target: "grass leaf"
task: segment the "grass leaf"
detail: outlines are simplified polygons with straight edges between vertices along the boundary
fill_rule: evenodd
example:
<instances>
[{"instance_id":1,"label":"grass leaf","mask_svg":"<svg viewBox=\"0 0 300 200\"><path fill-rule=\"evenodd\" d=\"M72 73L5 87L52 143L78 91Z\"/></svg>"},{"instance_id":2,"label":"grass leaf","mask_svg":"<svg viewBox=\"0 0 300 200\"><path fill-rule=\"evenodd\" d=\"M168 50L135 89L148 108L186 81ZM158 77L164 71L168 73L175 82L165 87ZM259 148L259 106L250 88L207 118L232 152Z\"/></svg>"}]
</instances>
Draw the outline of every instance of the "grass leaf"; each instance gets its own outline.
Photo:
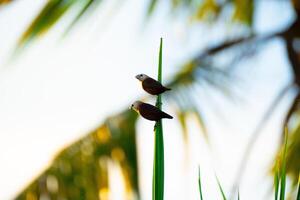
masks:
<instances>
[{"instance_id":1,"label":"grass leaf","mask_svg":"<svg viewBox=\"0 0 300 200\"><path fill-rule=\"evenodd\" d=\"M163 133L163 129L162 120L159 120L155 125L155 136L154 157L153 176L152 195L152 199L155 200L163 200L164 194L164 150ZM161 37L160 44L159 54L158 73L158 81L162 83L162 49L163 41ZM161 111L162 102L161 95L158 95L156 103L156 105Z\"/></svg>"},{"instance_id":2,"label":"grass leaf","mask_svg":"<svg viewBox=\"0 0 300 200\"><path fill-rule=\"evenodd\" d=\"M200 167L199 165L198 174L198 180L199 190L200 196L200 200L203 200L202 190L201 183L201 176L200 171Z\"/></svg>"},{"instance_id":3,"label":"grass leaf","mask_svg":"<svg viewBox=\"0 0 300 200\"><path fill-rule=\"evenodd\" d=\"M215 175L218 185L218 186L223 198L223 200L227 200L222 187L219 180L217 176Z\"/></svg>"}]
</instances>

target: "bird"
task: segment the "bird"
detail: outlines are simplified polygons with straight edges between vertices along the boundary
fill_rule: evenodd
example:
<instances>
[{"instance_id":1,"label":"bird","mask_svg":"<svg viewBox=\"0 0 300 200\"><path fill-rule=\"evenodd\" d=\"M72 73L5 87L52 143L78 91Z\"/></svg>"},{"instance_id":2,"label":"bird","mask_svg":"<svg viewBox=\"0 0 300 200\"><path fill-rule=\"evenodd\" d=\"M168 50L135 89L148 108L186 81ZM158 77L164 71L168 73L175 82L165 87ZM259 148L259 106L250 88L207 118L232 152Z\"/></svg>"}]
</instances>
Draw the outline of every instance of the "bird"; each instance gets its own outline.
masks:
<instances>
[{"instance_id":1,"label":"bird","mask_svg":"<svg viewBox=\"0 0 300 200\"><path fill-rule=\"evenodd\" d=\"M152 121L156 121L156 122L164 118L171 119L173 119L174 118L170 115L162 111L156 107L150 104L145 103L140 101L136 101L131 105L130 109L132 109L136 111L138 113L143 117L148 120Z\"/></svg>"},{"instance_id":2,"label":"bird","mask_svg":"<svg viewBox=\"0 0 300 200\"><path fill-rule=\"evenodd\" d=\"M158 95L164 93L164 92L172 89L165 87L161 84L161 83L150 77L144 74L139 74L135 76L135 77L142 82L142 86L145 91L152 95Z\"/></svg>"}]
</instances>

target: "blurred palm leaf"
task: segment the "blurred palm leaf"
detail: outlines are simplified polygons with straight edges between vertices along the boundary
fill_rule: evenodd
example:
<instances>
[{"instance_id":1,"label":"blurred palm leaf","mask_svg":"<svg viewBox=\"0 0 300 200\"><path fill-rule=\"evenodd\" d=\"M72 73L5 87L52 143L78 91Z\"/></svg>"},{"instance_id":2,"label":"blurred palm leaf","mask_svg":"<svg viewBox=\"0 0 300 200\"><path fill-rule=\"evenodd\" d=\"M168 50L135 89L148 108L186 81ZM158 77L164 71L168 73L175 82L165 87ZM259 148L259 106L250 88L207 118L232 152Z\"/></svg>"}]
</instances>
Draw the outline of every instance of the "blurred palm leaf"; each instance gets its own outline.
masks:
<instances>
[{"instance_id":1,"label":"blurred palm leaf","mask_svg":"<svg viewBox=\"0 0 300 200\"><path fill-rule=\"evenodd\" d=\"M236 0L234 1L235 6L234 10L233 19L239 21L243 23L245 23L250 26L253 24L254 5L255 1L252 0Z\"/></svg>"},{"instance_id":2,"label":"blurred palm leaf","mask_svg":"<svg viewBox=\"0 0 300 200\"><path fill-rule=\"evenodd\" d=\"M300 125L298 115L297 118L297 124L295 129L291 132L288 141L289 139L288 149L286 157L287 162L286 167L288 174L292 176L290 177L297 177L299 173L300 169L300 161L299 157L300 153ZM297 178L293 179L293 185L296 186L297 184Z\"/></svg>"},{"instance_id":3,"label":"blurred palm leaf","mask_svg":"<svg viewBox=\"0 0 300 200\"><path fill-rule=\"evenodd\" d=\"M109 195L108 179L109 163L112 162L120 166L125 184L127 193L133 195L138 195L138 188L136 146L135 123L138 116L133 112L127 110L117 115L109 118L98 128L90 133L86 136L65 149L57 155L50 167L22 192L16 199L41 199L41 197L47 197L51 199L87 199L91 200L106 199L105 196ZM127 199L131 199L129 195Z\"/></svg>"},{"instance_id":4,"label":"blurred palm leaf","mask_svg":"<svg viewBox=\"0 0 300 200\"><path fill-rule=\"evenodd\" d=\"M24 33L23 34L19 41L19 46L22 47L26 44L33 39L34 39L46 32L63 16L70 7L76 3L76 1L74 0L50 0L41 11L39 14Z\"/></svg>"},{"instance_id":5,"label":"blurred palm leaf","mask_svg":"<svg viewBox=\"0 0 300 200\"><path fill-rule=\"evenodd\" d=\"M216 19L220 13L221 9L221 6L214 0L204 0L202 4L198 7L194 18L198 20L209 19Z\"/></svg>"},{"instance_id":6,"label":"blurred palm leaf","mask_svg":"<svg viewBox=\"0 0 300 200\"><path fill-rule=\"evenodd\" d=\"M24 46L32 40L37 38L50 30L70 9L76 6L80 7L78 12L75 16L71 23L66 29L66 32L69 32L74 26L85 14L90 13L92 9L99 5L102 0L85 0L81 1L71 0L49 0L41 11L28 28L23 34L19 40L18 45L19 48Z\"/></svg>"},{"instance_id":7,"label":"blurred palm leaf","mask_svg":"<svg viewBox=\"0 0 300 200\"><path fill-rule=\"evenodd\" d=\"M81 1L71 0L49 0L44 7L30 25L20 38L18 44L18 50L19 50L31 41L37 38L47 32L72 8L78 5L79 10L69 25L67 25L65 33L68 33L78 22L81 18L99 5L103 0L85 0ZM225 9L233 6L234 10L232 19L240 21L245 24L252 26L252 21L255 1L249 0L243 1L245 0L225 1L222 3L220 3L215 0L203 0L203 2L199 4L197 0L169 0L174 9L184 7L189 9L192 13L196 12L196 14L191 14L190 18L194 16L198 20L202 20L208 15L212 15L217 16L212 19L216 20L220 13ZM147 16L151 15L159 3L159 0L150 0L147 11ZM6 0L2 0L0 3L6 3L12 1Z\"/></svg>"}]
</instances>

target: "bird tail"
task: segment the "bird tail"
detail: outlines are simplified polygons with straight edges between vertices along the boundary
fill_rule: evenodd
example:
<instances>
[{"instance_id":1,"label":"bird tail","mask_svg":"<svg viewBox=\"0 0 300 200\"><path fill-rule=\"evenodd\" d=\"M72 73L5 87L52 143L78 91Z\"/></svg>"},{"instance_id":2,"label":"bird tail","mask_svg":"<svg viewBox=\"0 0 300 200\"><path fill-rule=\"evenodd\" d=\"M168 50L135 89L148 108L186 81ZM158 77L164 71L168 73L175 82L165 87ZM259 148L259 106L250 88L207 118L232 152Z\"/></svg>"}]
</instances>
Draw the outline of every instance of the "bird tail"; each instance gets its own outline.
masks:
<instances>
[{"instance_id":1,"label":"bird tail","mask_svg":"<svg viewBox=\"0 0 300 200\"><path fill-rule=\"evenodd\" d=\"M163 118L173 119L174 118L170 115L166 113L163 113Z\"/></svg>"}]
</instances>

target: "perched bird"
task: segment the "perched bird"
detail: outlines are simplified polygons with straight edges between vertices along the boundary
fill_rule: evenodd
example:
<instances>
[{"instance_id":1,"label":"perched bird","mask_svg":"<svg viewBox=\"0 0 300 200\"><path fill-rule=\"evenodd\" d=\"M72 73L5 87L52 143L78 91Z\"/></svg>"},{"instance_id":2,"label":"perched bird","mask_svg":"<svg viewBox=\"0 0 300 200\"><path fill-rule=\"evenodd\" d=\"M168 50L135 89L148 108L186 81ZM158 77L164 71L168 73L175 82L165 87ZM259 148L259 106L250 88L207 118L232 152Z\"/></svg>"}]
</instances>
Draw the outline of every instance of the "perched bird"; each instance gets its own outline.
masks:
<instances>
[{"instance_id":1,"label":"perched bird","mask_svg":"<svg viewBox=\"0 0 300 200\"><path fill-rule=\"evenodd\" d=\"M140 75L136 75L135 77L142 82L142 86L145 91L152 95L158 95L168 90L172 90L169 88L164 87L161 83L150 77L144 74L138 74Z\"/></svg>"},{"instance_id":2,"label":"perched bird","mask_svg":"<svg viewBox=\"0 0 300 200\"><path fill-rule=\"evenodd\" d=\"M173 117L166 113L160 110L156 107L150 104L144 103L140 101L135 101L131 106L130 108L133 109L143 117L146 119L153 121L158 121L163 118L165 118L172 119Z\"/></svg>"}]
</instances>

